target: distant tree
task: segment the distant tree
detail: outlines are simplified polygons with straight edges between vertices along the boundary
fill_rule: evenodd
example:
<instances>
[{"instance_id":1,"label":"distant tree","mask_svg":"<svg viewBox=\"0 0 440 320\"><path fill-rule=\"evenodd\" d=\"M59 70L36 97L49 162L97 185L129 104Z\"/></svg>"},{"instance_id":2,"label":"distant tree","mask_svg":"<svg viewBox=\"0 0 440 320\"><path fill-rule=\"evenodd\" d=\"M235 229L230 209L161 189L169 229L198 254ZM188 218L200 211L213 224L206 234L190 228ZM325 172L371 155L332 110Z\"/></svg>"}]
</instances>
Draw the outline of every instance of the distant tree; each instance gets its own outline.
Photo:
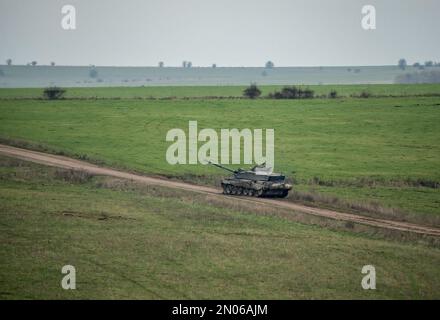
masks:
<instances>
[{"instance_id":1,"label":"distant tree","mask_svg":"<svg viewBox=\"0 0 440 320\"><path fill-rule=\"evenodd\" d=\"M55 66L55 62L52 61L50 64L51 66Z\"/></svg>"},{"instance_id":2,"label":"distant tree","mask_svg":"<svg viewBox=\"0 0 440 320\"><path fill-rule=\"evenodd\" d=\"M256 84L251 84L250 86L243 91L243 95L248 98L253 99L254 99L260 96L261 95L261 91L257 86Z\"/></svg>"},{"instance_id":3,"label":"distant tree","mask_svg":"<svg viewBox=\"0 0 440 320\"><path fill-rule=\"evenodd\" d=\"M335 90L331 90L328 96L328 97L333 99L336 98L337 98L338 94L337 96L337 91Z\"/></svg>"},{"instance_id":4,"label":"distant tree","mask_svg":"<svg viewBox=\"0 0 440 320\"><path fill-rule=\"evenodd\" d=\"M159 68L163 68L164 66L164 62L162 61L161 60L158 64Z\"/></svg>"},{"instance_id":5,"label":"distant tree","mask_svg":"<svg viewBox=\"0 0 440 320\"><path fill-rule=\"evenodd\" d=\"M187 68L191 68L192 67L192 63L193 62L189 61L187 63Z\"/></svg>"},{"instance_id":6,"label":"distant tree","mask_svg":"<svg viewBox=\"0 0 440 320\"><path fill-rule=\"evenodd\" d=\"M395 83L407 83L405 84L412 83L440 83L440 71L434 70L427 70L425 71L417 72L401 74L395 78Z\"/></svg>"},{"instance_id":7,"label":"distant tree","mask_svg":"<svg viewBox=\"0 0 440 320\"><path fill-rule=\"evenodd\" d=\"M419 70L423 70L424 68L425 67L418 62L417 62L413 64L413 67L419 69Z\"/></svg>"},{"instance_id":8,"label":"distant tree","mask_svg":"<svg viewBox=\"0 0 440 320\"><path fill-rule=\"evenodd\" d=\"M398 67L402 70L406 70L405 69L407 65L407 61L403 58L399 59L398 63Z\"/></svg>"},{"instance_id":9,"label":"distant tree","mask_svg":"<svg viewBox=\"0 0 440 320\"><path fill-rule=\"evenodd\" d=\"M63 96L65 92L65 90L61 88L57 87L48 87L43 91L43 95L46 99L53 100L61 99Z\"/></svg>"},{"instance_id":10,"label":"distant tree","mask_svg":"<svg viewBox=\"0 0 440 320\"><path fill-rule=\"evenodd\" d=\"M426 61L425 63L425 67L432 67L434 65L433 61Z\"/></svg>"},{"instance_id":11,"label":"distant tree","mask_svg":"<svg viewBox=\"0 0 440 320\"><path fill-rule=\"evenodd\" d=\"M8 66L12 65L12 58L11 60L10 58L6 60L6 62Z\"/></svg>"},{"instance_id":12,"label":"distant tree","mask_svg":"<svg viewBox=\"0 0 440 320\"><path fill-rule=\"evenodd\" d=\"M187 67L187 61L183 61L182 63L182 67L185 68Z\"/></svg>"},{"instance_id":13,"label":"distant tree","mask_svg":"<svg viewBox=\"0 0 440 320\"><path fill-rule=\"evenodd\" d=\"M267 61L265 65L265 68L270 69L274 68L274 63L271 61Z\"/></svg>"},{"instance_id":14,"label":"distant tree","mask_svg":"<svg viewBox=\"0 0 440 320\"><path fill-rule=\"evenodd\" d=\"M37 61L32 61L31 64L32 66L36 66L37 65Z\"/></svg>"},{"instance_id":15,"label":"distant tree","mask_svg":"<svg viewBox=\"0 0 440 320\"><path fill-rule=\"evenodd\" d=\"M98 72L97 70L93 65L89 71L89 77L92 78L97 78L98 76Z\"/></svg>"},{"instance_id":16,"label":"distant tree","mask_svg":"<svg viewBox=\"0 0 440 320\"><path fill-rule=\"evenodd\" d=\"M212 64L212 68L216 68L218 66L215 64L216 63Z\"/></svg>"}]
</instances>

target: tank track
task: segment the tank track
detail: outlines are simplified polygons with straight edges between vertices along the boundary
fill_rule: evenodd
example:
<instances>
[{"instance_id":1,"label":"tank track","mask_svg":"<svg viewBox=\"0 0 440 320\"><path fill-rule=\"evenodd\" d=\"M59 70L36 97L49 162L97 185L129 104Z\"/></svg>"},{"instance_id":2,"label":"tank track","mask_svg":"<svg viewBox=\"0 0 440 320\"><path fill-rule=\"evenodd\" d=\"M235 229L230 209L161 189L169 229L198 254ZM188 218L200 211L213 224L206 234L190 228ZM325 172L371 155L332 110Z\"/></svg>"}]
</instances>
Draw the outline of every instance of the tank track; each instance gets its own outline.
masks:
<instances>
[{"instance_id":1,"label":"tank track","mask_svg":"<svg viewBox=\"0 0 440 320\"><path fill-rule=\"evenodd\" d=\"M227 184L222 185L223 189L223 193L226 195L247 196L254 197L270 197L285 198L288 194L288 190L262 190L264 189L256 190L252 189L243 187L235 186Z\"/></svg>"}]
</instances>

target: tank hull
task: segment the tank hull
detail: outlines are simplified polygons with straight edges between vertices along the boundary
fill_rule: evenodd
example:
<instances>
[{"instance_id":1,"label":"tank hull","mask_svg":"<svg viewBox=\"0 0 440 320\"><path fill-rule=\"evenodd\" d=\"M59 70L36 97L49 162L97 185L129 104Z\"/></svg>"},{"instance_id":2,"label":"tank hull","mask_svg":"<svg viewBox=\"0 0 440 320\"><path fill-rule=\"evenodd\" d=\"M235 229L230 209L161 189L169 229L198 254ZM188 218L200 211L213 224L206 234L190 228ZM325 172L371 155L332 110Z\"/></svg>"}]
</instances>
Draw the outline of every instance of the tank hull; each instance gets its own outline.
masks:
<instances>
[{"instance_id":1,"label":"tank hull","mask_svg":"<svg viewBox=\"0 0 440 320\"><path fill-rule=\"evenodd\" d=\"M223 189L223 193L227 195L247 196L262 197L276 197L283 198L287 196L289 191L292 189L292 185L282 182L259 181L240 179L241 180L233 179L224 179L221 184Z\"/></svg>"}]
</instances>

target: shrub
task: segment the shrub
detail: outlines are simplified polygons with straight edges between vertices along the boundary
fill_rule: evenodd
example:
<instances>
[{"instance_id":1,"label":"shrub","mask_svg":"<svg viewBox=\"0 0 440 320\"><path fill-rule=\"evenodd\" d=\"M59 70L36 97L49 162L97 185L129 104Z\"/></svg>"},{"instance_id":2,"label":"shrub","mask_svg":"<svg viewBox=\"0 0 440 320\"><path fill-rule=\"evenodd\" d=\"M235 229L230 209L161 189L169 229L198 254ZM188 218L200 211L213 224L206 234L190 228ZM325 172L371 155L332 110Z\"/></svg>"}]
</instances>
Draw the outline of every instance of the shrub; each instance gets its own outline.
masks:
<instances>
[{"instance_id":1,"label":"shrub","mask_svg":"<svg viewBox=\"0 0 440 320\"><path fill-rule=\"evenodd\" d=\"M300 88L298 88L294 86L286 86L279 92L280 91L276 91L273 93L269 93L269 98L278 99L306 99L313 98L314 96L314 91L308 88L304 90Z\"/></svg>"},{"instance_id":2,"label":"shrub","mask_svg":"<svg viewBox=\"0 0 440 320\"><path fill-rule=\"evenodd\" d=\"M314 98L314 91L308 88L307 88L303 91L302 96L302 98L309 99ZM301 99L301 96L300 97Z\"/></svg>"},{"instance_id":3,"label":"shrub","mask_svg":"<svg viewBox=\"0 0 440 320\"><path fill-rule=\"evenodd\" d=\"M370 98L372 96L370 92L364 90L364 92L363 90L359 96L361 98Z\"/></svg>"},{"instance_id":4,"label":"shrub","mask_svg":"<svg viewBox=\"0 0 440 320\"><path fill-rule=\"evenodd\" d=\"M298 98L301 93L301 89L299 89L294 86L290 87L284 87L281 91L281 98L286 99L294 99Z\"/></svg>"},{"instance_id":5,"label":"shrub","mask_svg":"<svg viewBox=\"0 0 440 320\"><path fill-rule=\"evenodd\" d=\"M261 94L261 90L255 85L257 84L251 84L250 86L243 91L243 95L248 98L253 99L254 99L260 96Z\"/></svg>"},{"instance_id":6,"label":"shrub","mask_svg":"<svg viewBox=\"0 0 440 320\"><path fill-rule=\"evenodd\" d=\"M333 99L336 98L337 98L337 91L335 90L331 90L328 96L328 97Z\"/></svg>"},{"instance_id":7,"label":"shrub","mask_svg":"<svg viewBox=\"0 0 440 320\"><path fill-rule=\"evenodd\" d=\"M43 94L46 99L53 100L61 99L63 96L65 92L65 90L61 88L57 87L49 87L44 90Z\"/></svg>"}]
</instances>

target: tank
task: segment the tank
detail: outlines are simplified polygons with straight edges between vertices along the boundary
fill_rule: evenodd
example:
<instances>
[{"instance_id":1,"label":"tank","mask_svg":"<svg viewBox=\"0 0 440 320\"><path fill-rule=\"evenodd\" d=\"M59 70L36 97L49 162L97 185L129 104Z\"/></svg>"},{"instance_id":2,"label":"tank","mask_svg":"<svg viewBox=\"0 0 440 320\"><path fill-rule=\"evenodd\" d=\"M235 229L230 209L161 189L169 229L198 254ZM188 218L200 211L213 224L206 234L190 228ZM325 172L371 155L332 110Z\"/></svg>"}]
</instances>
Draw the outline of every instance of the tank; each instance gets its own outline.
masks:
<instances>
[{"instance_id":1,"label":"tank","mask_svg":"<svg viewBox=\"0 0 440 320\"><path fill-rule=\"evenodd\" d=\"M221 184L223 189L223 193L227 195L253 196L258 197L278 197L283 198L287 196L290 189L292 189L292 185L285 182L285 176L277 173L272 173L272 169L265 166L265 164L255 166L249 170L240 169L234 170L221 165L209 162L210 164L225 170L231 172L233 175L222 180Z\"/></svg>"}]
</instances>

